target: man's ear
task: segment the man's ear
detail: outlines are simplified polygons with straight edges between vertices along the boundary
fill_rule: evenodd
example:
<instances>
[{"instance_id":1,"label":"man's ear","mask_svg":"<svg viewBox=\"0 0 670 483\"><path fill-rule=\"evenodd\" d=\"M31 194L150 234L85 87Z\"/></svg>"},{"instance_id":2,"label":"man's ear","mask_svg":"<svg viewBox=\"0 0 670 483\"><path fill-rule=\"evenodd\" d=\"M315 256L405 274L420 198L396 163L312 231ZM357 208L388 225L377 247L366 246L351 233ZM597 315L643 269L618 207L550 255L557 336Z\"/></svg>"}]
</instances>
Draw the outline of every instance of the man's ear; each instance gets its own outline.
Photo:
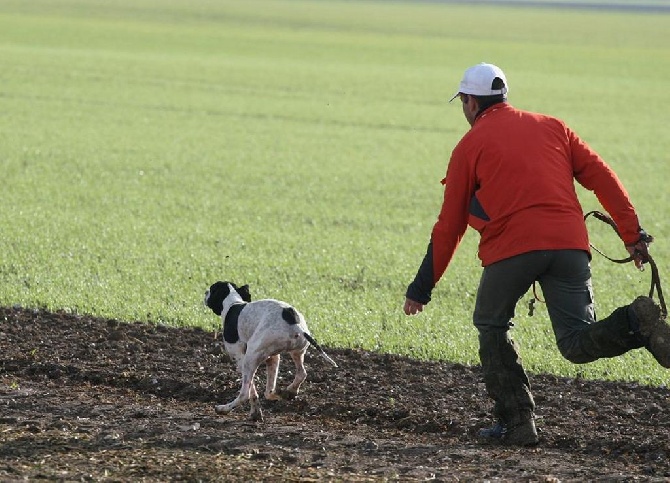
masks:
<instances>
[{"instance_id":1,"label":"man's ear","mask_svg":"<svg viewBox=\"0 0 670 483\"><path fill-rule=\"evenodd\" d=\"M248 283L247 285L237 288L238 295L239 294L245 302L251 302L251 297Z\"/></svg>"}]
</instances>

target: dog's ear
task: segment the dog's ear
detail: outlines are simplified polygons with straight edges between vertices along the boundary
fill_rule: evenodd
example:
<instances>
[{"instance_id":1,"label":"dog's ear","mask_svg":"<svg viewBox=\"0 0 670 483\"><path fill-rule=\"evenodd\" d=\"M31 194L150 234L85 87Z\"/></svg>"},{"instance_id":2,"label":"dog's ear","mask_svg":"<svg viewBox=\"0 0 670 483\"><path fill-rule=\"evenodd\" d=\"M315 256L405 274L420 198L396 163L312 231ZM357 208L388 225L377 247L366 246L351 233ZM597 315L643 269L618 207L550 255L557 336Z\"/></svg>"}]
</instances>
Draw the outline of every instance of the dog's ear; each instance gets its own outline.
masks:
<instances>
[{"instance_id":1,"label":"dog's ear","mask_svg":"<svg viewBox=\"0 0 670 483\"><path fill-rule=\"evenodd\" d=\"M219 281L215 283L210 287L209 296L206 301L207 305L215 314L220 316L223 308L223 300L227 297L229 293L229 289L227 283Z\"/></svg>"},{"instance_id":2,"label":"dog's ear","mask_svg":"<svg viewBox=\"0 0 670 483\"><path fill-rule=\"evenodd\" d=\"M247 284L243 286L236 289L237 291L245 302L251 302L251 297L249 287L249 285Z\"/></svg>"}]
</instances>

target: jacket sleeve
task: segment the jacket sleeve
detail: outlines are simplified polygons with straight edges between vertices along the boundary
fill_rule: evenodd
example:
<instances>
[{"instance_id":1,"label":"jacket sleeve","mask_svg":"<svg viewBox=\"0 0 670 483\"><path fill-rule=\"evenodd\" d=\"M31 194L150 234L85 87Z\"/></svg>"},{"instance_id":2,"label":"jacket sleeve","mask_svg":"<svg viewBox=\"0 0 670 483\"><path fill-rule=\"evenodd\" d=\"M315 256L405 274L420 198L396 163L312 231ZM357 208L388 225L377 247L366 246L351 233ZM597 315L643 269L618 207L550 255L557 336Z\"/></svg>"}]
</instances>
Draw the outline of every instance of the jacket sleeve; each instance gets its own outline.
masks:
<instances>
[{"instance_id":1,"label":"jacket sleeve","mask_svg":"<svg viewBox=\"0 0 670 483\"><path fill-rule=\"evenodd\" d=\"M641 229L638 218L629 196L626 190L616 174L605 162L602 158L572 131L566 128L568 133L575 177L580 184L587 189L594 192L599 201L615 222L623 242L627 245L635 244L640 238Z\"/></svg>"},{"instance_id":2,"label":"jacket sleeve","mask_svg":"<svg viewBox=\"0 0 670 483\"><path fill-rule=\"evenodd\" d=\"M406 294L406 298L425 305L431 301L431 296L435 283L434 284L433 267L433 246L432 239L428 246L426 254L413 281L408 287Z\"/></svg>"},{"instance_id":3,"label":"jacket sleeve","mask_svg":"<svg viewBox=\"0 0 670 483\"><path fill-rule=\"evenodd\" d=\"M475 183L474 174L467 161L457 146L452 155L446 176L441 182L445 186L443 203L440 213L432 231L431 238L427 251L414 280L409 286L406 294L407 298L426 305L431 299L432 290L443 275L455 252L467 228L468 212L469 201L474 191L473 187Z\"/></svg>"}]
</instances>

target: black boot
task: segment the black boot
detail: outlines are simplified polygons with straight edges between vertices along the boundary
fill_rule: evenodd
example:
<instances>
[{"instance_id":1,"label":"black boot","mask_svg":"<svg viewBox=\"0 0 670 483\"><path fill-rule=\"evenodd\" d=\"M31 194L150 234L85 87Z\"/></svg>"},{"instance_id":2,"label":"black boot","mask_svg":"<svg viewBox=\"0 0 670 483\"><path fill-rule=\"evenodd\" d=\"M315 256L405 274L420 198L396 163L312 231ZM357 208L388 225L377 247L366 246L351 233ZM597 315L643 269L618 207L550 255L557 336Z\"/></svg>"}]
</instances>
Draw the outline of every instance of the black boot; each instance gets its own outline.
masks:
<instances>
[{"instance_id":1,"label":"black boot","mask_svg":"<svg viewBox=\"0 0 670 483\"><path fill-rule=\"evenodd\" d=\"M479 436L480 441L498 443L510 446L521 446L525 447L538 445L539 439L534 420L534 416L532 411L523 411L505 421L499 420L497 424L491 428L480 429Z\"/></svg>"},{"instance_id":2,"label":"black boot","mask_svg":"<svg viewBox=\"0 0 670 483\"><path fill-rule=\"evenodd\" d=\"M640 296L630 305L631 312L630 323L632 331L639 336L648 351L653 355L660 365L666 368L670 368L670 327L662 316L660 308L650 297Z\"/></svg>"}]
</instances>

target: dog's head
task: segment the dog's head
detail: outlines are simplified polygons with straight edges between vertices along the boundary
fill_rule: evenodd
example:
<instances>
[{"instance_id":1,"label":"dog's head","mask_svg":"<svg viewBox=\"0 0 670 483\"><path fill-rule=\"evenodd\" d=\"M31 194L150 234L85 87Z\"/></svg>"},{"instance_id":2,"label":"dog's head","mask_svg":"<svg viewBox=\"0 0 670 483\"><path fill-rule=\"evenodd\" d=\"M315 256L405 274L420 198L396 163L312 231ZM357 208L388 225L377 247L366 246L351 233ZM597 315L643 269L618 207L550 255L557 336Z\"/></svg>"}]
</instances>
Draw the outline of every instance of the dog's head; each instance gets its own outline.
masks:
<instances>
[{"instance_id":1,"label":"dog's head","mask_svg":"<svg viewBox=\"0 0 670 483\"><path fill-rule=\"evenodd\" d=\"M215 314L220 316L223 308L223 302L231 293L230 287L246 302L251 302L251 297L248 284L240 287L231 282L227 282L217 281L206 291L204 301L205 305L211 309Z\"/></svg>"}]
</instances>

